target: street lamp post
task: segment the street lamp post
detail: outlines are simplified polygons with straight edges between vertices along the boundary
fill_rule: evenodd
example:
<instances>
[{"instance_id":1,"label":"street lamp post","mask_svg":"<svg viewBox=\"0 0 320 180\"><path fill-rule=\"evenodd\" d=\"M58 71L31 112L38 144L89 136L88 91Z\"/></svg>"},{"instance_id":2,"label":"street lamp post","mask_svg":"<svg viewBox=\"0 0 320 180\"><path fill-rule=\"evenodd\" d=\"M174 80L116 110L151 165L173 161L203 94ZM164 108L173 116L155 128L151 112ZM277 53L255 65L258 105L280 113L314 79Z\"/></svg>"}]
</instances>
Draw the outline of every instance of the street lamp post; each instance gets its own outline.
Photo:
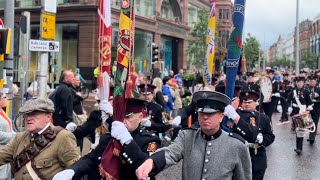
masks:
<instances>
[{"instance_id":1,"label":"street lamp post","mask_svg":"<svg viewBox=\"0 0 320 180\"><path fill-rule=\"evenodd\" d=\"M295 69L296 73L295 71L296 76L299 76L299 57L300 59L299 52L299 32L300 34L299 29L299 0L297 0L296 13L296 54Z\"/></svg>"}]
</instances>

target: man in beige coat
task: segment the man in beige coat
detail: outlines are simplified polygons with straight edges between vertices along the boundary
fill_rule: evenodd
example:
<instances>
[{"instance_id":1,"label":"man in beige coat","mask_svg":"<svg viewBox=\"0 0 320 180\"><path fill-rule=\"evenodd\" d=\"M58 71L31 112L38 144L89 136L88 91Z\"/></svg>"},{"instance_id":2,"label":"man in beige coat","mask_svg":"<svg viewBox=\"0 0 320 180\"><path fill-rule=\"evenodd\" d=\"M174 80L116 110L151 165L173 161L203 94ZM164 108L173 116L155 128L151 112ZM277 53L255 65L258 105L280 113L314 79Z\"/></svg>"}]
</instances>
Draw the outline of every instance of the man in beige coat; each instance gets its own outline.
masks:
<instances>
[{"instance_id":1,"label":"man in beige coat","mask_svg":"<svg viewBox=\"0 0 320 180\"><path fill-rule=\"evenodd\" d=\"M67 168L72 164L79 159L80 156L77 150L76 144L76 140L73 134L62 128L58 127L52 125L52 114L54 111L54 104L49 98L38 98L27 101L25 105L19 109L19 113L24 117L26 131L17 134L4 148L0 150L0 165L11 163L12 169L16 180L43 179L41 180L52 179L55 174Z\"/></svg>"}]
</instances>

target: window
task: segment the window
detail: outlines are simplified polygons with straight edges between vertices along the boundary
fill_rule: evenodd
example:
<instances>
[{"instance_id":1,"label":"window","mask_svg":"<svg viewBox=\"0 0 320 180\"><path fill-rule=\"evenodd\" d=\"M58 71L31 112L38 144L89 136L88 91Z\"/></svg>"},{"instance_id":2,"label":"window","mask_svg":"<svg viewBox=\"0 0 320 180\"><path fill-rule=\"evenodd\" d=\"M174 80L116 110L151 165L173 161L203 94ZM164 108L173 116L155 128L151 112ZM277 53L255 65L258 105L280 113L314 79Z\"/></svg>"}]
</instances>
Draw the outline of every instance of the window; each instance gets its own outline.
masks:
<instances>
[{"instance_id":1,"label":"window","mask_svg":"<svg viewBox=\"0 0 320 180\"><path fill-rule=\"evenodd\" d=\"M229 18L229 10L227 9L219 9L219 19L224 20L228 20Z\"/></svg>"},{"instance_id":2,"label":"window","mask_svg":"<svg viewBox=\"0 0 320 180\"><path fill-rule=\"evenodd\" d=\"M188 24L190 27L194 27L194 24L197 22L198 18L198 8L195 6L191 4L189 4L188 7Z\"/></svg>"},{"instance_id":3,"label":"window","mask_svg":"<svg viewBox=\"0 0 320 180\"><path fill-rule=\"evenodd\" d=\"M169 2L169 0L164 0L162 4L161 11L161 16L162 18L171 19L175 19L175 18L172 7L171 6Z\"/></svg>"},{"instance_id":4,"label":"window","mask_svg":"<svg viewBox=\"0 0 320 180\"><path fill-rule=\"evenodd\" d=\"M136 8L135 10L136 14L142 16L147 17L154 16L154 1L156 0L136 0L135 3Z\"/></svg>"},{"instance_id":5,"label":"window","mask_svg":"<svg viewBox=\"0 0 320 180\"><path fill-rule=\"evenodd\" d=\"M111 0L111 7L116 9L120 9L121 6L121 2L118 0Z\"/></svg>"}]
</instances>

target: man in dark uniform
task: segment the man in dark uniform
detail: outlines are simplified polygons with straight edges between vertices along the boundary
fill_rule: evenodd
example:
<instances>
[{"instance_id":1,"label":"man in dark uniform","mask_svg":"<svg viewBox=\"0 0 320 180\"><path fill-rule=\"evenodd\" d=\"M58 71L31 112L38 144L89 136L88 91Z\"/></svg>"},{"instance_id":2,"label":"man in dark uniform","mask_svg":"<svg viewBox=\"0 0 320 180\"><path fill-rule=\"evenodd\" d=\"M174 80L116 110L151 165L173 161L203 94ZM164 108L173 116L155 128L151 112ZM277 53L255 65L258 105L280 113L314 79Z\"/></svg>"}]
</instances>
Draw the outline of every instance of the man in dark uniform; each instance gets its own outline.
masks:
<instances>
[{"instance_id":1,"label":"man in dark uniform","mask_svg":"<svg viewBox=\"0 0 320 180\"><path fill-rule=\"evenodd\" d=\"M240 93L240 97L242 104L241 108L238 112L240 116L248 123L258 128L259 132L255 141L249 141L248 139L250 150L249 148L251 158L252 166L252 180L262 180L264 176L267 165L266 149L265 148L274 142L275 136L272 131L272 127L271 125L270 118L264 114L260 113L256 110L257 103L259 98L259 94L253 91L245 91Z\"/></svg>"},{"instance_id":2,"label":"man in dark uniform","mask_svg":"<svg viewBox=\"0 0 320 180\"><path fill-rule=\"evenodd\" d=\"M320 113L320 87L317 86L317 79L318 79L315 75L311 75L309 76L308 77L309 81L309 85L308 88L310 93L310 97L313 103L314 104L313 109L310 113L314 123L315 123L315 131L310 133L308 141L312 144L314 143L317 130Z\"/></svg>"},{"instance_id":3,"label":"man in dark uniform","mask_svg":"<svg viewBox=\"0 0 320 180\"><path fill-rule=\"evenodd\" d=\"M304 86L305 81L305 77L300 76L295 78L296 86L293 90L289 95L288 102L291 106L290 108L289 106L288 112L292 114L289 115L293 116L299 114L305 113L307 111L312 111L313 109L313 105L312 101L310 97L310 93ZM296 129L296 148L295 150L298 155L300 155L302 151L303 143L303 139L306 133L302 131L301 131L296 127L293 128Z\"/></svg>"},{"instance_id":4,"label":"man in dark uniform","mask_svg":"<svg viewBox=\"0 0 320 180\"><path fill-rule=\"evenodd\" d=\"M142 126L146 127L147 130L149 130L153 131L157 133L163 133L171 127L168 122L163 122L162 115L164 111L164 110L160 105L155 102L154 101L154 96L153 91L157 87L151 84L139 84L138 87L140 94L140 99L145 101L146 103L146 114L147 118L144 119L141 123Z\"/></svg>"},{"instance_id":5,"label":"man in dark uniform","mask_svg":"<svg viewBox=\"0 0 320 180\"><path fill-rule=\"evenodd\" d=\"M153 133L140 129L139 124L142 120L142 112L144 109L144 101L137 99L128 99L125 113L126 115L123 123L118 121L113 122L111 129L111 134L107 134L103 135L100 139L99 145L87 155L83 157L72 165L68 169L57 174L54 178L54 180L64 180L79 179L83 176L89 173L96 176L89 176L88 179L101 179L98 169L101 162L102 156L112 137L120 141L123 147L123 148L119 154L121 159L120 170L120 179L125 180L129 179L132 180L137 179L135 174L135 170L160 146L160 139ZM100 167L100 173L104 173L102 171Z\"/></svg>"}]
</instances>

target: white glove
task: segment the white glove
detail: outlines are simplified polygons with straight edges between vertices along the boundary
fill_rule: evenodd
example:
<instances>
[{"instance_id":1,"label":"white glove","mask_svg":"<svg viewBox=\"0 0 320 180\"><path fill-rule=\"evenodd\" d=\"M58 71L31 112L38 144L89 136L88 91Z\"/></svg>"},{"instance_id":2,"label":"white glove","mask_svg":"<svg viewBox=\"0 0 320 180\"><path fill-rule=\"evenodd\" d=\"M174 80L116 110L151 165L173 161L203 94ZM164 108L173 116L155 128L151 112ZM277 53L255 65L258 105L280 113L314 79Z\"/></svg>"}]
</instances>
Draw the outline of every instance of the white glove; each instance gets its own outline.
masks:
<instances>
[{"instance_id":1,"label":"white glove","mask_svg":"<svg viewBox=\"0 0 320 180\"><path fill-rule=\"evenodd\" d=\"M288 107L288 114L291 114L293 110L292 107Z\"/></svg>"},{"instance_id":2,"label":"white glove","mask_svg":"<svg viewBox=\"0 0 320 180\"><path fill-rule=\"evenodd\" d=\"M318 98L319 96L318 92L317 94L316 92L314 95L315 98Z\"/></svg>"},{"instance_id":3,"label":"white glove","mask_svg":"<svg viewBox=\"0 0 320 180\"><path fill-rule=\"evenodd\" d=\"M313 109L313 105L309 105L306 110L308 111L312 111Z\"/></svg>"},{"instance_id":4,"label":"white glove","mask_svg":"<svg viewBox=\"0 0 320 180\"><path fill-rule=\"evenodd\" d=\"M132 136L131 135L128 130L122 122L118 121L114 121L112 124L111 129L111 136L118 140L119 140L122 145L126 143L127 144L129 144L131 140L133 140Z\"/></svg>"},{"instance_id":5,"label":"white glove","mask_svg":"<svg viewBox=\"0 0 320 180\"><path fill-rule=\"evenodd\" d=\"M181 121L181 116L177 116L173 119L172 124L173 127L178 127L180 125Z\"/></svg>"},{"instance_id":6,"label":"white glove","mask_svg":"<svg viewBox=\"0 0 320 180\"><path fill-rule=\"evenodd\" d=\"M69 169L65 169L67 170L64 170L58 173L54 176L52 180L72 180L73 177L75 173L74 170Z\"/></svg>"},{"instance_id":7,"label":"white glove","mask_svg":"<svg viewBox=\"0 0 320 180\"><path fill-rule=\"evenodd\" d=\"M282 113L283 110L281 105L277 105L277 111L280 113Z\"/></svg>"},{"instance_id":8,"label":"white glove","mask_svg":"<svg viewBox=\"0 0 320 180\"><path fill-rule=\"evenodd\" d=\"M279 97L280 97L280 93L276 93L272 94L272 96Z\"/></svg>"},{"instance_id":9,"label":"white glove","mask_svg":"<svg viewBox=\"0 0 320 180\"><path fill-rule=\"evenodd\" d=\"M113 114L113 108L111 104L106 100L102 100L104 101L101 101L99 105L99 109L107 114L109 114L111 117Z\"/></svg>"},{"instance_id":10,"label":"white glove","mask_svg":"<svg viewBox=\"0 0 320 180\"><path fill-rule=\"evenodd\" d=\"M229 106L226 106L224 111L224 115L233 120L235 120L237 118L238 114L232 105L227 105Z\"/></svg>"},{"instance_id":11,"label":"white glove","mask_svg":"<svg viewBox=\"0 0 320 180\"><path fill-rule=\"evenodd\" d=\"M71 122L67 124L65 128L67 130L71 132L75 131L77 127L77 125L75 123Z\"/></svg>"},{"instance_id":12,"label":"white glove","mask_svg":"<svg viewBox=\"0 0 320 180\"><path fill-rule=\"evenodd\" d=\"M151 125L151 121L147 118L146 118L142 120L140 124L142 126L146 127L150 127Z\"/></svg>"},{"instance_id":13,"label":"white glove","mask_svg":"<svg viewBox=\"0 0 320 180\"><path fill-rule=\"evenodd\" d=\"M263 141L263 137L262 133L258 133L256 141L259 143L257 144L261 144Z\"/></svg>"}]
</instances>

